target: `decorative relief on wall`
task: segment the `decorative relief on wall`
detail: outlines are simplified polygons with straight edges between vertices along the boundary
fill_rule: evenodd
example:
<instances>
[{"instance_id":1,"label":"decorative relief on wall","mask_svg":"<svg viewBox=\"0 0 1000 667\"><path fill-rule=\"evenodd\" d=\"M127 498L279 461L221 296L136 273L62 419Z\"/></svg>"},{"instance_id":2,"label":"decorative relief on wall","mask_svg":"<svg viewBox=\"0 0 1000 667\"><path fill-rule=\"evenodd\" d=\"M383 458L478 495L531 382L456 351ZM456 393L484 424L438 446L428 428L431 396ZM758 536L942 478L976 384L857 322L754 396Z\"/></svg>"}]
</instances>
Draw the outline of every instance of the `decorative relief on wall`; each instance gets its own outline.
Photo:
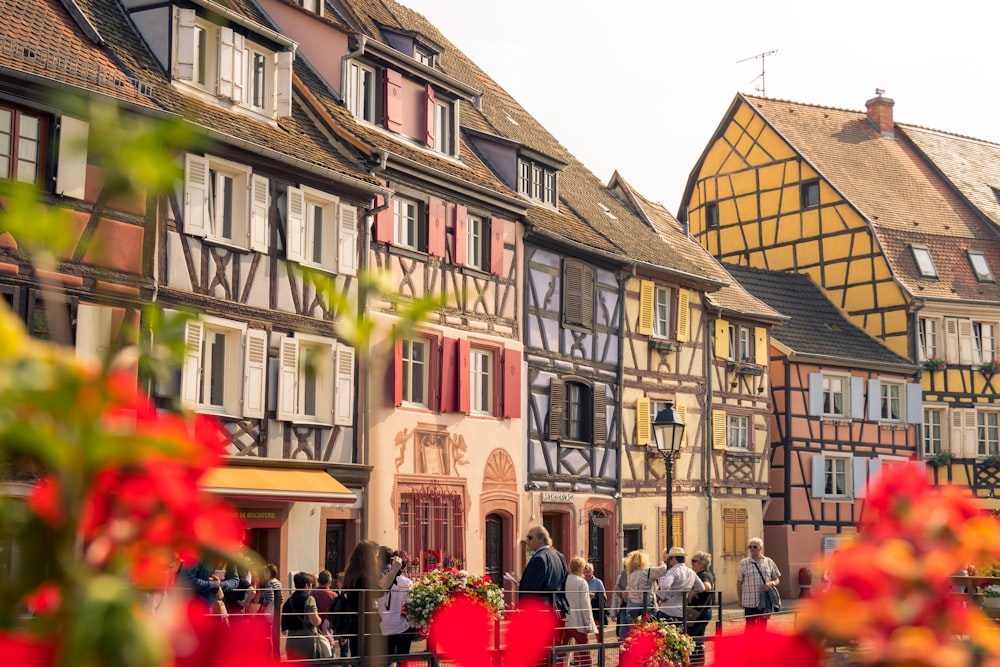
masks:
<instances>
[{"instance_id":1,"label":"decorative relief on wall","mask_svg":"<svg viewBox=\"0 0 1000 667\"><path fill-rule=\"evenodd\" d=\"M411 431L407 428L405 428L395 436L395 446L399 451L395 463L396 471L399 472L400 468L405 460L406 447L407 441L412 435Z\"/></svg>"},{"instance_id":2,"label":"decorative relief on wall","mask_svg":"<svg viewBox=\"0 0 1000 667\"><path fill-rule=\"evenodd\" d=\"M412 437L414 462L413 473L436 476L460 476L458 467L471 464L466 457L469 449L463 434L455 433L449 434L446 428L425 424L418 424L415 429L405 428L397 433L394 439L394 445L397 452L395 462L396 472L400 471L406 461L407 445Z\"/></svg>"}]
</instances>

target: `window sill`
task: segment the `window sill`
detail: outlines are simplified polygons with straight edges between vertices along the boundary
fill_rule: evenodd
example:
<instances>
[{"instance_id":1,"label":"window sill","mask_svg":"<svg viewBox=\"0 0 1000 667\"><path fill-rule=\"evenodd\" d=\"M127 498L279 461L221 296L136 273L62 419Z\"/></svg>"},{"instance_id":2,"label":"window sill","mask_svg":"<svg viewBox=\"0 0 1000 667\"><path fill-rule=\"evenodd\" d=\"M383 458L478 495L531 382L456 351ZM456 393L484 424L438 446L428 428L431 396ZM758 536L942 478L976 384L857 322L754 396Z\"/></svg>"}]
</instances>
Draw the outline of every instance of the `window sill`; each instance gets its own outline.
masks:
<instances>
[{"instance_id":1,"label":"window sill","mask_svg":"<svg viewBox=\"0 0 1000 667\"><path fill-rule=\"evenodd\" d=\"M878 423L880 429L885 430L900 431L904 431L908 429L909 425L903 422L894 420L880 420Z\"/></svg>"},{"instance_id":2,"label":"window sill","mask_svg":"<svg viewBox=\"0 0 1000 667\"><path fill-rule=\"evenodd\" d=\"M288 422L296 426L315 427L328 428L333 426L332 422L326 422L300 417L294 417Z\"/></svg>"},{"instance_id":3,"label":"window sill","mask_svg":"<svg viewBox=\"0 0 1000 667\"><path fill-rule=\"evenodd\" d=\"M492 277L492 274L487 270L479 267L468 265L463 265L460 269L461 273L467 275L483 279L488 279Z\"/></svg>"},{"instance_id":4,"label":"window sill","mask_svg":"<svg viewBox=\"0 0 1000 667\"><path fill-rule=\"evenodd\" d=\"M678 348L677 342L664 338L652 336L648 341L648 346L650 349L659 350L665 352L671 352Z\"/></svg>"},{"instance_id":5,"label":"window sill","mask_svg":"<svg viewBox=\"0 0 1000 667\"><path fill-rule=\"evenodd\" d=\"M830 423L834 425L850 425L853 419L846 417L830 415L823 415L820 419L821 422L826 423Z\"/></svg>"},{"instance_id":6,"label":"window sill","mask_svg":"<svg viewBox=\"0 0 1000 667\"><path fill-rule=\"evenodd\" d=\"M845 496L831 496L825 495L820 499L824 502L829 502L850 503L854 502L856 498Z\"/></svg>"},{"instance_id":7,"label":"window sill","mask_svg":"<svg viewBox=\"0 0 1000 667\"><path fill-rule=\"evenodd\" d=\"M230 240L224 238L207 235L201 240L207 244L225 248L237 252L247 253L250 252L249 247L241 246Z\"/></svg>"}]
</instances>

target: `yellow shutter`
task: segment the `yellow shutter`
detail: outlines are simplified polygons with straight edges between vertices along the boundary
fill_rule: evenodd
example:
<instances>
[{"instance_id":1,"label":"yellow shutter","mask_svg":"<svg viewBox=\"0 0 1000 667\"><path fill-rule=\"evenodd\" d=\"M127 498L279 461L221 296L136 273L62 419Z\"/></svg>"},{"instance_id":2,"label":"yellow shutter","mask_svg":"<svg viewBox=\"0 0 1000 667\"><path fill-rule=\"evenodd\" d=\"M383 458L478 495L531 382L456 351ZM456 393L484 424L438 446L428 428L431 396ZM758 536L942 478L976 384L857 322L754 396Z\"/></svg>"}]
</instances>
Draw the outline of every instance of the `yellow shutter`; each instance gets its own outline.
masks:
<instances>
[{"instance_id":1,"label":"yellow shutter","mask_svg":"<svg viewBox=\"0 0 1000 667\"><path fill-rule=\"evenodd\" d=\"M651 281L640 281L640 292L639 315L637 330L638 334L643 335L652 335L653 331L654 298L655 294L655 284Z\"/></svg>"},{"instance_id":2,"label":"yellow shutter","mask_svg":"<svg viewBox=\"0 0 1000 667\"><path fill-rule=\"evenodd\" d=\"M689 338L690 304L690 294L688 289L678 289L677 307L676 338L678 342L687 342Z\"/></svg>"},{"instance_id":3,"label":"yellow shutter","mask_svg":"<svg viewBox=\"0 0 1000 667\"><path fill-rule=\"evenodd\" d=\"M744 556L746 545L749 539L748 528L748 514L745 509L731 508L722 508L723 526L723 556Z\"/></svg>"},{"instance_id":4,"label":"yellow shutter","mask_svg":"<svg viewBox=\"0 0 1000 667\"><path fill-rule=\"evenodd\" d=\"M762 366L767 365L769 358L769 351L767 341L767 330L763 327L755 327L755 363Z\"/></svg>"},{"instance_id":5,"label":"yellow shutter","mask_svg":"<svg viewBox=\"0 0 1000 667\"><path fill-rule=\"evenodd\" d=\"M735 512L735 547L734 556L745 553L747 544L750 537L748 527L748 512L744 509L737 509Z\"/></svg>"},{"instance_id":6,"label":"yellow shutter","mask_svg":"<svg viewBox=\"0 0 1000 667\"><path fill-rule=\"evenodd\" d=\"M683 515L680 511L673 511L672 530L672 542L673 546L677 546L684 547L684 538ZM666 548L666 543L665 522L666 512L664 511L659 513L658 524L658 529L659 543L661 550Z\"/></svg>"},{"instance_id":7,"label":"yellow shutter","mask_svg":"<svg viewBox=\"0 0 1000 667\"><path fill-rule=\"evenodd\" d=\"M714 449L726 449L726 412L722 410L712 410L712 443Z\"/></svg>"},{"instance_id":8,"label":"yellow shutter","mask_svg":"<svg viewBox=\"0 0 1000 667\"><path fill-rule=\"evenodd\" d=\"M685 426L685 429L683 433L682 446L686 446L688 441L688 435L694 426L688 423L687 414L687 407L683 404L676 404L675 407L680 417L681 421Z\"/></svg>"},{"instance_id":9,"label":"yellow shutter","mask_svg":"<svg viewBox=\"0 0 1000 667\"><path fill-rule=\"evenodd\" d=\"M714 346L715 356L718 359L729 359L729 323L723 319L716 319L714 328L715 342Z\"/></svg>"},{"instance_id":10,"label":"yellow shutter","mask_svg":"<svg viewBox=\"0 0 1000 667\"><path fill-rule=\"evenodd\" d=\"M636 445L649 445L651 441L651 430L650 399L647 397L638 397L636 400Z\"/></svg>"}]
</instances>

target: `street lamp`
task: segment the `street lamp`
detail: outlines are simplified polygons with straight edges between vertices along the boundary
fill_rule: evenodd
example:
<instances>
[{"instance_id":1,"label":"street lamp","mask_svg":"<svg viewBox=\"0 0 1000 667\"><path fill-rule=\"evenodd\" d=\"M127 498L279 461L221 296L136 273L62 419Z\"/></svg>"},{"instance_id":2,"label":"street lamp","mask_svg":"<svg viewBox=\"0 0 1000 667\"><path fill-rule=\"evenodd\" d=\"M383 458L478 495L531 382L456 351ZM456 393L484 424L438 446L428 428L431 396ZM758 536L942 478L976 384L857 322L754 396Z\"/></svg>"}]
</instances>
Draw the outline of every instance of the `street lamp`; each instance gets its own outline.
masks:
<instances>
[{"instance_id":1,"label":"street lamp","mask_svg":"<svg viewBox=\"0 0 1000 667\"><path fill-rule=\"evenodd\" d=\"M675 410L672 402L667 402L663 408L656 416L652 423L652 428L657 448L660 454L664 457L666 473L666 517L665 524L666 542L665 549L673 548L672 522L672 491L673 463L679 454L685 426L679 415Z\"/></svg>"}]
</instances>

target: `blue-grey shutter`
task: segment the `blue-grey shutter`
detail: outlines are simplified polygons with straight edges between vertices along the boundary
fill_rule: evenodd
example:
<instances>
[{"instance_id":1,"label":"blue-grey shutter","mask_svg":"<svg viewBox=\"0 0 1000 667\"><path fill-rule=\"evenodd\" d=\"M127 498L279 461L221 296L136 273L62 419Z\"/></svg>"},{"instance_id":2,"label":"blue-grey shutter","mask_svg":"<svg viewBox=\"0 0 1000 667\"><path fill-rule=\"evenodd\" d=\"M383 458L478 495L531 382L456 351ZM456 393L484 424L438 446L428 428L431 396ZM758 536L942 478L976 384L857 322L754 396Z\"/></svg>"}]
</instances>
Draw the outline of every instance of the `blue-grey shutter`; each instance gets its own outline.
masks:
<instances>
[{"instance_id":1,"label":"blue-grey shutter","mask_svg":"<svg viewBox=\"0 0 1000 667\"><path fill-rule=\"evenodd\" d=\"M851 407L851 418L864 419L864 382L861 377L851 376L850 381Z\"/></svg>"},{"instance_id":2,"label":"blue-grey shutter","mask_svg":"<svg viewBox=\"0 0 1000 667\"><path fill-rule=\"evenodd\" d=\"M809 383L809 395L808 399L809 413L812 416L822 416L823 412L823 377L821 373L810 373L808 381Z\"/></svg>"},{"instance_id":3,"label":"blue-grey shutter","mask_svg":"<svg viewBox=\"0 0 1000 667\"><path fill-rule=\"evenodd\" d=\"M822 498L825 494L825 456L822 454L815 454L812 458L811 469L812 467L812 496L816 498Z\"/></svg>"},{"instance_id":4,"label":"blue-grey shutter","mask_svg":"<svg viewBox=\"0 0 1000 667\"><path fill-rule=\"evenodd\" d=\"M873 378L868 380L868 419L872 421L879 421L881 418L881 384L879 380Z\"/></svg>"},{"instance_id":5,"label":"blue-grey shutter","mask_svg":"<svg viewBox=\"0 0 1000 667\"><path fill-rule=\"evenodd\" d=\"M910 382L906 384L906 412L905 414L906 422L912 424L921 424L923 413L923 395L921 383Z\"/></svg>"},{"instance_id":6,"label":"blue-grey shutter","mask_svg":"<svg viewBox=\"0 0 1000 667\"><path fill-rule=\"evenodd\" d=\"M857 499L866 497L866 488L868 477L868 471L869 459L860 457L852 457L853 475L852 474L853 489L853 497Z\"/></svg>"},{"instance_id":7,"label":"blue-grey shutter","mask_svg":"<svg viewBox=\"0 0 1000 667\"><path fill-rule=\"evenodd\" d=\"M868 477L870 481L878 477L881 472L882 464L882 459L878 458L868 459Z\"/></svg>"}]
</instances>

